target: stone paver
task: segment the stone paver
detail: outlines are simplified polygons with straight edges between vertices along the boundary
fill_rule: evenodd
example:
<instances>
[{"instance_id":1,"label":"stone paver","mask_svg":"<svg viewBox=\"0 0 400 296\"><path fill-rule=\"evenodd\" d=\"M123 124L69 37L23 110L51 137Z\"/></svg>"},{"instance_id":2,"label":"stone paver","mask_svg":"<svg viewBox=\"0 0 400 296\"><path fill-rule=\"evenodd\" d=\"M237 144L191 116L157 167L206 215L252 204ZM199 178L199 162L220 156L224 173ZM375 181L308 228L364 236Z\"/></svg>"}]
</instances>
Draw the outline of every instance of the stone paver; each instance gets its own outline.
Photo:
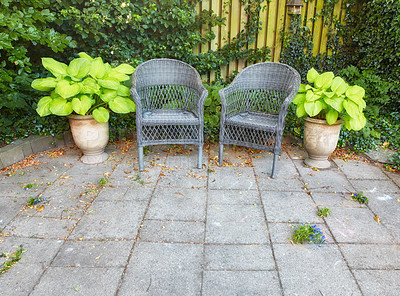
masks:
<instances>
[{"instance_id":1,"label":"stone paver","mask_svg":"<svg viewBox=\"0 0 400 296\"><path fill-rule=\"evenodd\" d=\"M6 272L0 275L0 295L259 295L398 295L400 279L400 174L385 171L382 166L362 161L333 160L331 169L317 171L303 165L304 151L294 146L287 145L279 161L277 179L270 179L273 154L226 145L224 153L224 167L216 166L218 145L205 146L203 169L196 169L197 147L189 145L185 152L180 146L153 146L145 157L145 171L138 172L136 143L132 145L109 145L106 149L111 158L101 164L88 166L79 162L80 150L65 147L63 156L55 157L56 153L42 153L36 157L38 163L30 167L0 174L0 253L13 254L21 246L25 251L19 261ZM303 223L318 226L326 237L326 243L320 246L312 244L297 245L292 242L294 230ZM362 205L351 199L351 193L362 192L370 199L368 205ZM34 197L46 198L45 202L28 208L27 202ZM324 218L317 216L318 209L325 207L331 209L331 215ZM9 258L2 256L0 260L0 269ZM107 184L98 184L101 178L108 179Z\"/></svg>"}]
</instances>

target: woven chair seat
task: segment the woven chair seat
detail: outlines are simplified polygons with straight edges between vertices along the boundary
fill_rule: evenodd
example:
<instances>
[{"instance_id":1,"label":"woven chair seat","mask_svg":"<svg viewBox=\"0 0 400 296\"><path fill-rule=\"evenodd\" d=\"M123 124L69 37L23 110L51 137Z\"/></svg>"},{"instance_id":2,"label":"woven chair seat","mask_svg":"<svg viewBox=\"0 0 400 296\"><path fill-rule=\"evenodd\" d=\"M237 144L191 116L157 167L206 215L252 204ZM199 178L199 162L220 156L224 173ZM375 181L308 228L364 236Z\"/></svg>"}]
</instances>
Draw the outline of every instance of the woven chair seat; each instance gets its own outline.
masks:
<instances>
[{"instance_id":1,"label":"woven chair seat","mask_svg":"<svg viewBox=\"0 0 400 296\"><path fill-rule=\"evenodd\" d=\"M243 112L226 118L225 123L231 125L236 125L261 129L264 130L266 129L275 130L277 126L278 122L278 115L271 114L267 114L255 112Z\"/></svg>"},{"instance_id":2,"label":"woven chair seat","mask_svg":"<svg viewBox=\"0 0 400 296\"><path fill-rule=\"evenodd\" d=\"M168 109L160 109L152 111L143 111L143 119L142 123L145 125L193 125L200 124L199 118L193 113L189 111L184 110Z\"/></svg>"}]
</instances>

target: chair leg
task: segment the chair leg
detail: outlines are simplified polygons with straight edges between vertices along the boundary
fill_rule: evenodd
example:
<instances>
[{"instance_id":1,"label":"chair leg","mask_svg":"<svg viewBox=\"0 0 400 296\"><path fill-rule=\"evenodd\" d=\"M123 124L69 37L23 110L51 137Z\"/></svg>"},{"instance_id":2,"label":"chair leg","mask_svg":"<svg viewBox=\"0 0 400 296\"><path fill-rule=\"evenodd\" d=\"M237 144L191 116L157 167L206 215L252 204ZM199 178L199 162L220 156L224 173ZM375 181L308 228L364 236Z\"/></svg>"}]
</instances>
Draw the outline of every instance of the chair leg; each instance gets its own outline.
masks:
<instances>
[{"instance_id":1,"label":"chair leg","mask_svg":"<svg viewBox=\"0 0 400 296\"><path fill-rule=\"evenodd\" d=\"M273 164L271 178L275 178L276 176L276 171L278 163L279 157L279 155L275 154L274 155Z\"/></svg>"},{"instance_id":2,"label":"chair leg","mask_svg":"<svg viewBox=\"0 0 400 296\"><path fill-rule=\"evenodd\" d=\"M187 148L187 145L185 143L184 145L184 149L186 152Z\"/></svg>"},{"instance_id":3,"label":"chair leg","mask_svg":"<svg viewBox=\"0 0 400 296\"><path fill-rule=\"evenodd\" d=\"M223 152L224 146L225 145L221 144L219 146L219 165L222 166L223 164Z\"/></svg>"},{"instance_id":4,"label":"chair leg","mask_svg":"<svg viewBox=\"0 0 400 296\"><path fill-rule=\"evenodd\" d=\"M202 168L202 164L203 150L203 145L199 145L198 158L198 169L201 169Z\"/></svg>"},{"instance_id":5,"label":"chair leg","mask_svg":"<svg viewBox=\"0 0 400 296\"><path fill-rule=\"evenodd\" d=\"M139 167L139 171L143 171L144 169L144 163L143 150L143 146L139 146L138 149L138 155Z\"/></svg>"}]
</instances>

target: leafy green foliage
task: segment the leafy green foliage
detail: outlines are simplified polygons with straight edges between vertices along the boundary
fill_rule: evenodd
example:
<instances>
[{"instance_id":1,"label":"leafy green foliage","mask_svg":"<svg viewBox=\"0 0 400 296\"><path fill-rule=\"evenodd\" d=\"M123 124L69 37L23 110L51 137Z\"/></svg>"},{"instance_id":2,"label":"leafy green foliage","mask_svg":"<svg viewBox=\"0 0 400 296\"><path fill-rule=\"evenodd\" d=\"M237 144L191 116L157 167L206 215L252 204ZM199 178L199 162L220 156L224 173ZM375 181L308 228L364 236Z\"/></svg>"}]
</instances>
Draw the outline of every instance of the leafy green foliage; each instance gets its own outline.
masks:
<instances>
[{"instance_id":1,"label":"leafy green foliage","mask_svg":"<svg viewBox=\"0 0 400 296\"><path fill-rule=\"evenodd\" d=\"M302 244L306 242L311 242L318 245L322 245L325 241L325 237L319 228L315 225L312 226L307 224L303 224L296 228L293 235L293 242L298 244Z\"/></svg>"},{"instance_id":2,"label":"leafy green foliage","mask_svg":"<svg viewBox=\"0 0 400 296\"><path fill-rule=\"evenodd\" d=\"M126 63L114 68L109 63L104 63L100 57L94 59L85 53L79 53L80 57L73 60L67 65L50 58L43 58L42 63L45 68L52 73L55 77L40 78L33 80L31 86L36 90L51 92L49 96L42 97L37 105L36 111L41 117L53 114L60 116L67 116L74 112L75 114L84 115L92 114L95 120L99 122L108 122L109 118L109 111L103 107L108 106L112 111L118 113L129 113L135 111L135 106L133 102L129 97L129 88L120 83L129 79L128 75L133 73L134 68Z\"/></svg>"},{"instance_id":3,"label":"leafy green foliage","mask_svg":"<svg viewBox=\"0 0 400 296\"><path fill-rule=\"evenodd\" d=\"M363 204L368 205L369 199L362 193L356 193L352 194L351 200L353 200L359 202L361 204Z\"/></svg>"},{"instance_id":4,"label":"leafy green foliage","mask_svg":"<svg viewBox=\"0 0 400 296\"><path fill-rule=\"evenodd\" d=\"M326 217L330 215L331 214L331 210L328 208L320 208L317 213L318 216L322 217Z\"/></svg>"},{"instance_id":5,"label":"leafy green foliage","mask_svg":"<svg viewBox=\"0 0 400 296\"><path fill-rule=\"evenodd\" d=\"M224 87L221 83L217 82L216 84L212 85L205 84L204 86L208 91L208 96L205 101L204 106L204 112L205 132L209 138L210 141L212 142L218 139L219 134L221 111L221 104L220 97L218 91Z\"/></svg>"},{"instance_id":6,"label":"leafy green foliage","mask_svg":"<svg viewBox=\"0 0 400 296\"><path fill-rule=\"evenodd\" d=\"M320 74L313 68L307 72L307 79L310 84L306 85L302 84L297 95L293 101L294 104L297 105L296 113L297 117L317 117L320 119L325 119L330 125L335 123L339 117L344 120L345 126L348 130L360 130L366 125L366 119L363 113L366 104L363 98L365 94L365 90L361 87L356 85L350 86L340 77L334 75L333 72L325 72Z\"/></svg>"},{"instance_id":7,"label":"leafy green foliage","mask_svg":"<svg viewBox=\"0 0 400 296\"><path fill-rule=\"evenodd\" d=\"M20 245L17 251L13 253L9 254L11 253L3 252L4 253L0 254L0 257L4 257L7 259L6 260L3 264L3 265L0 269L0 275L4 273L17 263L21 258L23 253L24 253L28 250L23 249L23 247L24 246Z\"/></svg>"}]
</instances>

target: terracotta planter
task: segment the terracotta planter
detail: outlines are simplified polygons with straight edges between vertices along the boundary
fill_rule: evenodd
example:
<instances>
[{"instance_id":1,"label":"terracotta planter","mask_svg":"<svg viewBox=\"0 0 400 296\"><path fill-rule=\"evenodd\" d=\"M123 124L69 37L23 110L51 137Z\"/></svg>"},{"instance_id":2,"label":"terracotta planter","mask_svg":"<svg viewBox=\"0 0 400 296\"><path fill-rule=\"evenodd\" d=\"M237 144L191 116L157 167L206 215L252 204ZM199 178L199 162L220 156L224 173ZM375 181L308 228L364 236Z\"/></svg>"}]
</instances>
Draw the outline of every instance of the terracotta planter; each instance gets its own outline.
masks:
<instances>
[{"instance_id":1,"label":"terracotta planter","mask_svg":"<svg viewBox=\"0 0 400 296\"><path fill-rule=\"evenodd\" d=\"M95 164L100 163L108 159L108 154L103 151L108 143L109 137L109 128L108 123L100 123L93 119L93 115L68 115L72 135L75 143L81 150L84 154L81 158L81 162L88 164Z\"/></svg>"},{"instance_id":2,"label":"terracotta planter","mask_svg":"<svg viewBox=\"0 0 400 296\"><path fill-rule=\"evenodd\" d=\"M308 158L303 162L309 166L319 168L329 168L331 164L328 159L329 155L334 151L337 145L341 127L343 120L338 120L334 125L328 125L326 121L312 118L305 118L304 133L304 137L303 141L305 149L308 153Z\"/></svg>"}]
</instances>

